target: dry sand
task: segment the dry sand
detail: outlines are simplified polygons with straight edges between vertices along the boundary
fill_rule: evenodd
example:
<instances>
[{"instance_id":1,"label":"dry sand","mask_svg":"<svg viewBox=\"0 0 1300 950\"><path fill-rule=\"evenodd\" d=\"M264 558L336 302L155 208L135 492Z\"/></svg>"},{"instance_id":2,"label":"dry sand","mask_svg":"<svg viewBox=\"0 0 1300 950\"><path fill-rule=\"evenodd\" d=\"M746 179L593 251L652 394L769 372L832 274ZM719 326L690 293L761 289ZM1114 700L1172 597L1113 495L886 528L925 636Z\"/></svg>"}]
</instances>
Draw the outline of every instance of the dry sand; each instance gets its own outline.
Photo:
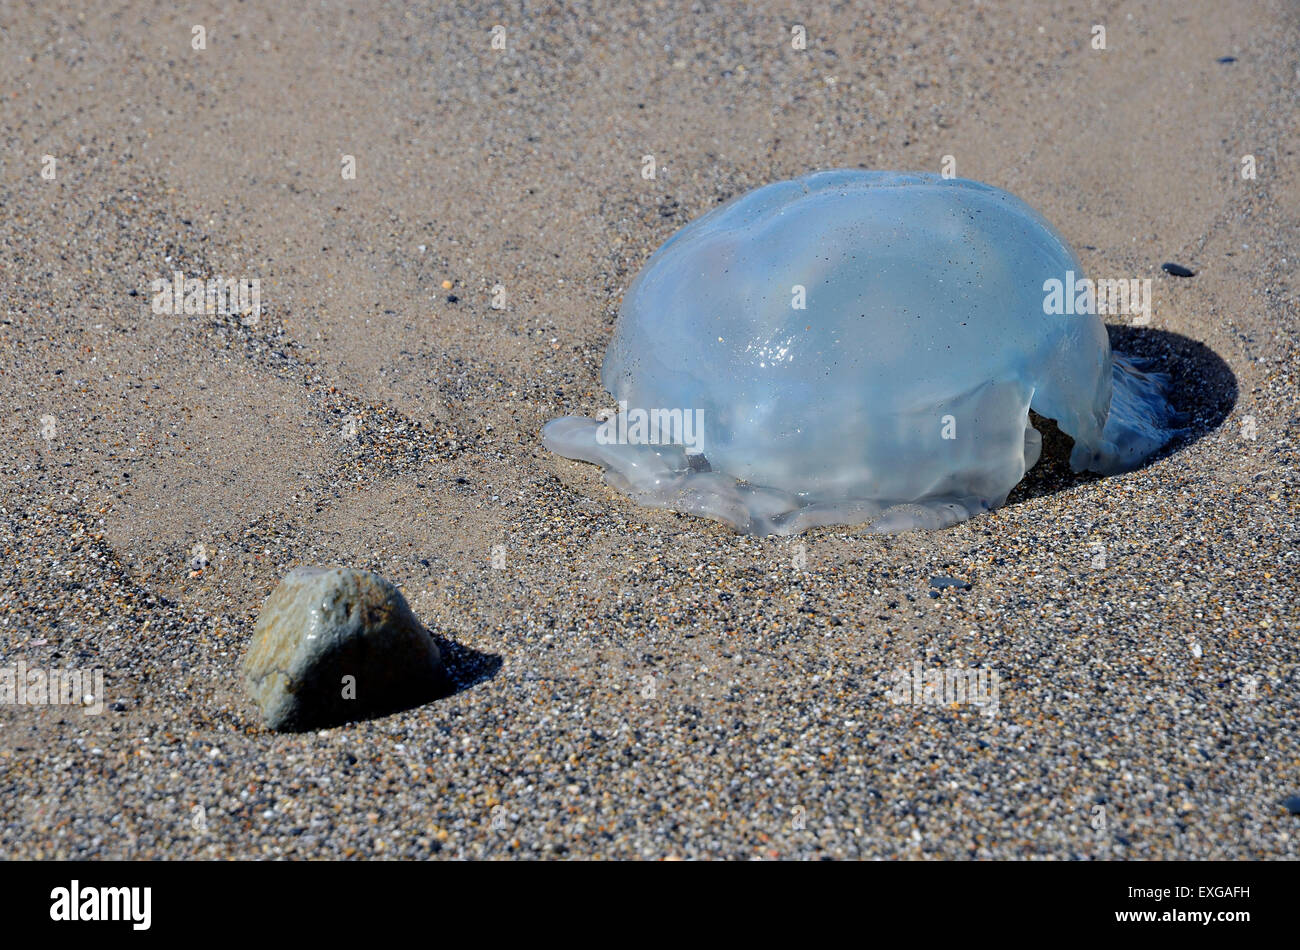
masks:
<instances>
[{"instance_id":1,"label":"dry sand","mask_svg":"<svg viewBox=\"0 0 1300 950\"><path fill-rule=\"evenodd\" d=\"M799 11L768 3L452 7L438 14L397 4L237 4L203 14L207 49L191 48L193 15L150 4L46 2L0 9L0 388L5 404L0 513L0 665L103 668L109 709L0 707L0 853L13 857L484 856L1297 857L1299 826L1282 801L1300 792L1296 715L1296 262L1300 255L1300 183L1296 171L1300 12L1287 2L850 4ZM859 529L822 529L798 539L756 539L699 519L640 508L602 484L597 469L551 456L537 440L546 419L607 406L597 374L623 290L657 244L720 201L763 183L839 166L937 171L950 154L959 173L1016 192L1057 225L1094 275L1154 279L1152 326L1113 329L1127 349L1156 357L1175 378L1175 401L1194 417L1193 435L1139 471L1106 479L1070 474L1059 435L1005 508L941 532L876 538ZM237 674L261 602L285 572L301 563L349 563L390 577L442 639L462 689L430 706L333 730L284 737L261 729ZM174 272L260 279L261 320L152 313L150 283ZM979 666L999 674L999 710L891 704L888 673L920 662L927 669ZM943 573L972 583L930 594L929 578ZM1192 267L1194 279L1163 275L1165 260ZM791 49L791 24L802 22L808 49ZM1092 25L1106 26L1107 50L1090 48ZM506 50L491 49L492 25L506 26Z\"/></svg>"}]
</instances>

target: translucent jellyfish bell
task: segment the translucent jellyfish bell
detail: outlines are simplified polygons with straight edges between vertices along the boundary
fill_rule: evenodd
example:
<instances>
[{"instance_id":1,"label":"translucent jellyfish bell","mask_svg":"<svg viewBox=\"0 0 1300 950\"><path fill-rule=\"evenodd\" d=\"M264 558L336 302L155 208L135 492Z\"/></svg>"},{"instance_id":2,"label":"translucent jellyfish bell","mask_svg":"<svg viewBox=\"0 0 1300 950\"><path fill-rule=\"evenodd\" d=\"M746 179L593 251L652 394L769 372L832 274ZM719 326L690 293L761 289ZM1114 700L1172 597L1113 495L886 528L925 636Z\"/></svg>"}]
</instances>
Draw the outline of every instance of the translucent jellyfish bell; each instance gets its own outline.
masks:
<instances>
[{"instance_id":1,"label":"translucent jellyfish bell","mask_svg":"<svg viewBox=\"0 0 1300 950\"><path fill-rule=\"evenodd\" d=\"M1049 288L1084 274L1069 246L1037 212L1007 192L977 182L920 174L844 170L817 173L753 190L683 227L655 253L627 291L601 377L620 405L619 413L607 421L569 416L546 424L542 442L557 454L602 465L608 483L642 503L719 519L748 534L794 534L816 525L869 523L877 531L943 527L1000 505L1039 456L1041 440L1027 418L1031 407L1073 438L1072 468L1110 474L1137 465L1175 435L1164 375L1145 372L1139 362L1111 352L1103 322L1096 312L1049 312Z\"/></svg>"}]
</instances>

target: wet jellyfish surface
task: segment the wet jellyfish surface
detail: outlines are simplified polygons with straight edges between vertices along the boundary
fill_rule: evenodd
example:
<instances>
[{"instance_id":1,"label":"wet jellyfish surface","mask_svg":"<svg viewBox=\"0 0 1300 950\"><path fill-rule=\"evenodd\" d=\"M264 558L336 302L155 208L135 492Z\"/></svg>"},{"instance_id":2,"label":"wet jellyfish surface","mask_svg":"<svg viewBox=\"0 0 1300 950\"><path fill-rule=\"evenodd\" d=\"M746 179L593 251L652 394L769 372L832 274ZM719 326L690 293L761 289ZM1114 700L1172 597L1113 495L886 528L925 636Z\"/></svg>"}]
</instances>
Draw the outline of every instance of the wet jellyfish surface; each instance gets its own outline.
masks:
<instances>
[{"instance_id":1,"label":"wet jellyfish surface","mask_svg":"<svg viewBox=\"0 0 1300 950\"><path fill-rule=\"evenodd\" d=\"M619 410L606 418L563 417L544 426L543 441L550 451L603 466L607 483L641 503L721 520L746 533L787 535L820 525L868 523L875 532L944 527L1000 505L1040 455L1041 439L1027 416L1031 407L1074 439L1070 467L1109 475L1138 465L1176 434L1164 375L1147 371L1145 362L1112 353L1091 285L1079 282L1084 270L1067 244L1037 212L1011 194L981 183L923 174L847 170L817 173L750 191L683 227L654 253L626 293L601 375Z\"/></svg>"}]
</instances>

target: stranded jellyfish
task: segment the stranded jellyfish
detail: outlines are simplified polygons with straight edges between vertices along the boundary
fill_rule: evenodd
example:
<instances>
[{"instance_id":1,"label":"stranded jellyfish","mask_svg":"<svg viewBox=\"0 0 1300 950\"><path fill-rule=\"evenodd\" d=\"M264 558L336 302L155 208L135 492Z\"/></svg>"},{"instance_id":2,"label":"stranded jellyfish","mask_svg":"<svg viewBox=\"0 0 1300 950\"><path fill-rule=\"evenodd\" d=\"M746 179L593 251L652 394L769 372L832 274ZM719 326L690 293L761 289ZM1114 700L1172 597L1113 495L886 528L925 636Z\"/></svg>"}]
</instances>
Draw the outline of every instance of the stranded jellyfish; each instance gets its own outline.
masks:
<instances>
[{"instance_id":1,"label":"stranded jellyfish","mask_svg":"<svg viewBox=\"0 0 1300 950\"><path fill-rule=\"evenodd\" d=\"M1000 505L1040 455L1041 438L1028 419L1031 407L1074 439L1070 467L1109 475L1138 465L1175 435L1165 375L1145 371L1146 363L1111 351L1091 283L1072 280L1084 270L1066 242L1035 210L1005 191L980 183L925 174L843 170L818 173L752 190L686 225L655 252L627 291L603 366L602 381L620 407L610 418L563 417L545 425L542 442L559 455L601 465L608 483L641 503L721 520L746 533L788 535L819 525L868 523L876 531L944 527Z\"/></svg>"}]
</instances>

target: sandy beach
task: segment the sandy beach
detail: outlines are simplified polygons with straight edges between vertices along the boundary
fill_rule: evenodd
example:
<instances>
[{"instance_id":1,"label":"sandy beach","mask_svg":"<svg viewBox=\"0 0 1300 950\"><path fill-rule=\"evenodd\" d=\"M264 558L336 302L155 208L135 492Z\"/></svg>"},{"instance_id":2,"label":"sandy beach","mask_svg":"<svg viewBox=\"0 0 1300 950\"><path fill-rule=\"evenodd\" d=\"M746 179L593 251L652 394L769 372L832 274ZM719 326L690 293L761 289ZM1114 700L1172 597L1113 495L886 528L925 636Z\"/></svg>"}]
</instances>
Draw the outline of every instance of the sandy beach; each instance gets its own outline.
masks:
<instances>
[{"instance_id":1,"label":"sandy beach","mask_svg":"<svg viewBox=\"0 0 1300 950\"><path fill-rule=\"evenodd\" d=\"M1295 859L1300 853L1297 645L1297 263L1300 259L1300 9L1286 1L853 3L798 12L770 2L457 5L242 3L200 14L155 4L45 2L0 10L0 390L6 406L0 462L0 667L102 670L104 708L0 704L0 853L10 858ZM602 482L600 469L548 453L538 436L548 419L610 408L599 371L624 291L653 251L683 225L746 190L822 168L940 170L948 156L957 174L1008 190L1042 212L1094 274L1152 280L1150 325L1111 320L1111 342L1167 371L1190 431L1138 471L1105 477L1070 472L1068 439L1044 421L1044 455L1002 508L940 531L878 536L861 527L820 528L790 539L741 535L714 521L639 506ZM360 567L391 579L437 639L456 688L438 701L370 721L290 735L267 730L244 690L239 669L263 601L291 568L315 564ZM175 276L257 280L257 318L157 311L155 283ZM892 701L898 670L995 672L997 708Z\"/></svg>"}]
</instances>

